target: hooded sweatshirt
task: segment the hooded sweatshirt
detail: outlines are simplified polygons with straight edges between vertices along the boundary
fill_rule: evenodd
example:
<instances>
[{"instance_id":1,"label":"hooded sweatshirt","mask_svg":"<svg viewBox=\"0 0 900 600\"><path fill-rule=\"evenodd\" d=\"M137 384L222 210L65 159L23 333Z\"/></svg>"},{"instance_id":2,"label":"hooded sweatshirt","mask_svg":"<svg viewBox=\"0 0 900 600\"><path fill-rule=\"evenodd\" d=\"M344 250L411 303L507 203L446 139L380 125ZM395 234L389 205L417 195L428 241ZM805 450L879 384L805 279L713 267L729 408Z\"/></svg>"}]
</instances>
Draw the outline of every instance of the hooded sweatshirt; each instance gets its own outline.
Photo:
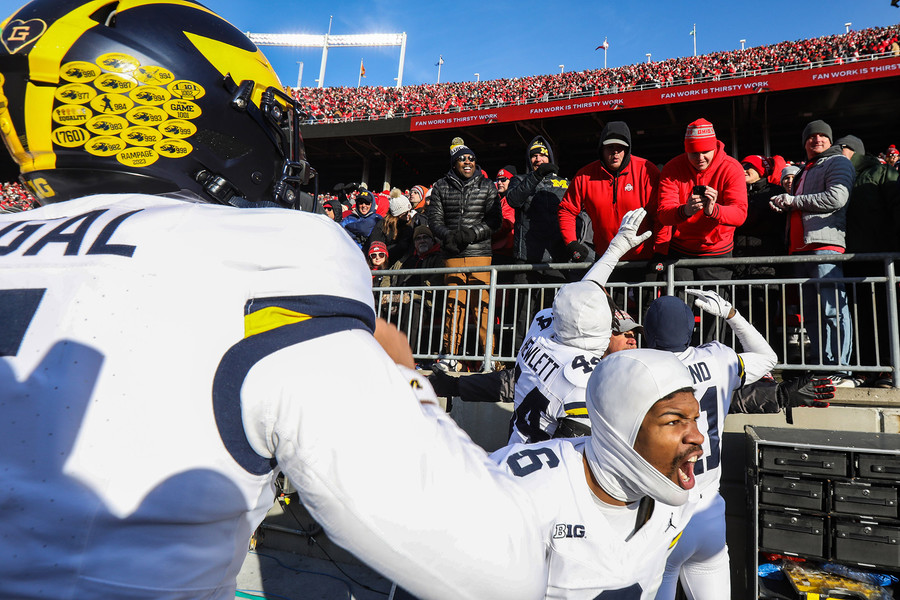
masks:
<instances>
[{"instance_id":1,"label":"hooded sweatshirt","mask_svg":"<svg viewBox=\"0 0 900 600\"><path fill-rule=\"evenodd\" d=\"M703 171L697 171L689 162L686 154L681 154L667 163L663 169L660 180L658 219L664 225L674 225L670 249L683 254L693 256L720 256L732 251L735 228L744 223L748 209L747 190L743 168L739 162L726 154L722 141L717 141L715 154L709 167ZM712 215L708 216L701 210L687 218L680 209L690 198L693 186L702 185L713 187L718 193L716 205Z\"/></svg>"},{"instance_id":2,"label":"hooded sweatshirt","mask_svg":"<svg viewBox=\"0 0 900 600\"><path fill-rule=\"evenodd\" d=\"M648 259L654 254L654 239L662 244L670 235L668 226L663 231L655 216L658 199L659 172L654 164L631 153L631 133L626 123L620 121L608 122L601 132L601 143L609 138L626 139L628 144L622 164L616 172L609 171L602 159L592 162L578 171L567 189L560 205L558 217L564 243L568 244L576 240L576 220L582 211L586 212L592 222L594 248L598 255L603 253L618 230L623 216L628 211L642 207L647 209L647 215L638 233L653 229L656 233L654 237L624 255L623 260Z\"/></svg>"},{"instance_id":3,"label":"hooded sweatshirt","mask_svg":"<svg viewBox=\"0 0 900 600\"><path fill-rule=\"evenodd\" d=\"M555 164L553 151L546 139L537 135L526 147L526 174L517 176L510 182L506 197L507 202L515 211L514 236L514 255L517 260L534 263L549 262L561 262L565 260L566 255L558 219L559 205L569 183L567 179L561 177L557 174L549 174L540 179L532 168L528 151L537 142L547 147L549 162Z\"/></svg>"}]
</instances>

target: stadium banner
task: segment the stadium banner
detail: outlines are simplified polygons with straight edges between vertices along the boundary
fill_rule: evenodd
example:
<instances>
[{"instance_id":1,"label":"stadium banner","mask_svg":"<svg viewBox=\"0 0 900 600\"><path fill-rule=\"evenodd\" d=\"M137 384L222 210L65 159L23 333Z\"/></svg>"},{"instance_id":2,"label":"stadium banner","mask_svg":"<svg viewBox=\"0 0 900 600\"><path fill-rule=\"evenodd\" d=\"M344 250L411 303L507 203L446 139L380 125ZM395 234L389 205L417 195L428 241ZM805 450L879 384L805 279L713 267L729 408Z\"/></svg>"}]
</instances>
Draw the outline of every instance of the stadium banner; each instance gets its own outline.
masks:
<instances>
[{"instance_id":1,"label":"stadium banner","mask_svg":"<svg viewBox=\"0 0 900 600\"><path fill-rule=\"evenodd\" d=\"M705 100L760 93L780 91L887 77L900 76L900 57L874 61L854 62L832 66L718 81L691 85L683 85L607 94L535 104L508 106L446 114L412 117L410 123L410 131L418 131L472 126L501 122L508 122L630 108L638 108L699 100Z\"/></svg>"}]
</instances>

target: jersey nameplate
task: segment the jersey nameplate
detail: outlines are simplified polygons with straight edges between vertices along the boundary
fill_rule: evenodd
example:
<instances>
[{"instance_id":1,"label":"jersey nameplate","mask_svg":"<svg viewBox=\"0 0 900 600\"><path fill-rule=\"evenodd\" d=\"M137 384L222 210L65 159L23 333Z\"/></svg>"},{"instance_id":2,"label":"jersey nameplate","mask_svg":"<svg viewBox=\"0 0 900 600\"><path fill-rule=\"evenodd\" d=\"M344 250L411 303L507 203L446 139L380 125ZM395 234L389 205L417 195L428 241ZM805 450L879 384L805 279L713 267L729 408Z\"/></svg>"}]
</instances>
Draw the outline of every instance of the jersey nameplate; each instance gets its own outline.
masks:
<instances>
[{"instance_id":1,"label":"jersey nameplate","mask_svg":"<svg viewBox=\"0 0 900 600\"><path fill-rule=\"evenodd\" d=\"M94 226L95 221L108 210L103 208L69 218L51 229L53 221L20 221L9 225L0 230L0 257L15 253L22 256L35 256L50 244L61 244L65 246L64 256L110 255L133 257L136 246L132 245L111 243L111 240L117 229L126 219L142 210L140 209L119 215L102 227Z\"/></svg>"},{"instance_id":2,"label":"jersey nameplate","mask_svg":"<svg viewBox=\"0 0 900 600\"><path fill-rule=\"evenodd\" d=\"M541 380L546 382L550 376L560 368L560 364L555 361L552 356L536 345L536 338L532 337L523 345L520 351L520 360L534 371L534 372Z\"/></svg>"}]
</instances>

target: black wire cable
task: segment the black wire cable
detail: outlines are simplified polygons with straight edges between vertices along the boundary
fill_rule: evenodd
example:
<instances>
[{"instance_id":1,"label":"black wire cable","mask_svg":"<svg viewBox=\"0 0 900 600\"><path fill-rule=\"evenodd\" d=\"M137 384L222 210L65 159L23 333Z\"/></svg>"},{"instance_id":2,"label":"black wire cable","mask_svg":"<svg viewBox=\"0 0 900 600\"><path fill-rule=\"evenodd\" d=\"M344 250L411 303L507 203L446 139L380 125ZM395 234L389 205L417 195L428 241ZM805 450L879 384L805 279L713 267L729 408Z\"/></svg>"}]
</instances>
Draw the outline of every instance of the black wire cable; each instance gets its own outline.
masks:
<instances>
[{"instance_id":1,"label":"black wire cable","mask_svg":"<svg viewBox=\"0 0 900 600\"><path fill-rule=\"evenodd\" d=\"M328 553L323 546L319 544L314 535L309 534L299 519L294 513L293 509L290 504L286 504L287 511L297 524L299 528L325 555L330 562L346 577L351 581L362 588L385 596L389 596L390 592L385 592L371 587L359 582L342 569L339 565Z\"/></svg>"}]
</instances>

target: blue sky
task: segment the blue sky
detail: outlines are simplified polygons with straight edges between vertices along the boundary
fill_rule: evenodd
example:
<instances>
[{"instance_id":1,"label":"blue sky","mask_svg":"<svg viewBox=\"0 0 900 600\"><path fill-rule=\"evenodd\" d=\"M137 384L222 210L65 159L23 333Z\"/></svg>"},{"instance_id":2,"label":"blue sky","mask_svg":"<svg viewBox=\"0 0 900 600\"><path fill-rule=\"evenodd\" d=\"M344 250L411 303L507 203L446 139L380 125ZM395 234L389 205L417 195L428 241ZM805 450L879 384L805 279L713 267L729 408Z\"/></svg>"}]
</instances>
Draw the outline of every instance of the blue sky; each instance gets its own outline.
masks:
<instances>
[{"instance_id":1,"label":"blue sky","mask_svg":"<svg viewBox=\"0 0 900 600\"><path fill-rule=\"evenodd\" d=\"M693 54L692 26L697 23L697 54L740 48L740 39L745 39L747 47L845 32L844 22L852 22L852 30L900 23L900 8L891 7L890 0L821 0L817 2L781 0L684 2L652 0L645 1L541 2L526 0L481 3L476 1L442 2L399 0L343 0L339 2L298 2L291 0L273 4L243 0L208 0L204 3L244 32L325 34L333 14L332 34L408 33L403 84L435 83L439 69L434 65L442 54L441 81L474 81L478 72L481 80L558 73L562 64L567 72L603 67L604 55L596 47L608 38L607 66L613 67L647 61L646 52L654 61ZM364 61L367 77L361 80L363 85L395 86L400 54L400 48L330 48L325 75L326 86L357 86L360 60ZM262 47L285 85L296 85L299 61L304 62L302 85L315 87L321 64L322 49Z\"/></svg>"}]
</instances>

